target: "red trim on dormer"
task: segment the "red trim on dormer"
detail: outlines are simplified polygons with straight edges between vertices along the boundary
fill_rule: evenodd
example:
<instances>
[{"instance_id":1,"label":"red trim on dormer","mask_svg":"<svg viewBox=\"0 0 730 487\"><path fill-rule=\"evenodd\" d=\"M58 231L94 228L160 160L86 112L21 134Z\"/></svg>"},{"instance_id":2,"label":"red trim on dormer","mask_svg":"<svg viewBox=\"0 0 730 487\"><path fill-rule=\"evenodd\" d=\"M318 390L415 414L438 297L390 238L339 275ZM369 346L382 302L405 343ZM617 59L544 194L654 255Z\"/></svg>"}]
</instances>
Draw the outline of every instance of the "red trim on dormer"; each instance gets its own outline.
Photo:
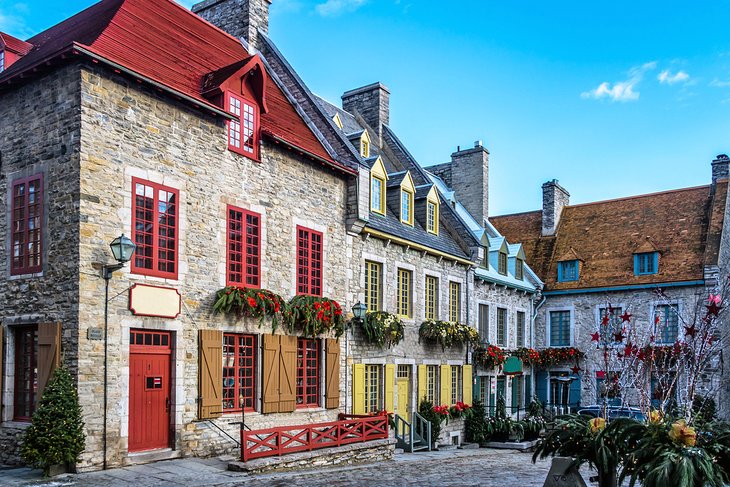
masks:
<instances>
[{"instance_id":1,"label":"red trim on dormer","mask_svg":"<svg viewBox=\"0 0 730 487\"><path fill-rule=\"evenodd\" d=\"M268 79L265 67L257 54L247 59L237 62L207 74L203 78L201 94L209 99L217 97L227 91L246 96L247 92L258 104L263 113L268 113L266 90Z\"/></svg>"}]
</instances>

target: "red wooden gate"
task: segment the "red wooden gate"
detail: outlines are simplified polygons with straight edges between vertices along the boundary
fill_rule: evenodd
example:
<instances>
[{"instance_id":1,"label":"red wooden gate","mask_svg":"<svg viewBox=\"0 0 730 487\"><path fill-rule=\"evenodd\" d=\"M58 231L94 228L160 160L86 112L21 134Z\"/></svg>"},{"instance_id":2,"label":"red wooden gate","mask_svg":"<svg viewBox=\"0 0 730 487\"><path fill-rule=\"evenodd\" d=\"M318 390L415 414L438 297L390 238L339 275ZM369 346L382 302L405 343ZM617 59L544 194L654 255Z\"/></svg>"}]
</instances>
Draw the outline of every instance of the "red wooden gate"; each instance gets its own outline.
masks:
<instances>
[{"instance_id":1,"label":"red wooden gate","mask_svg":"<svg viewBox=\"0 0 730 487\"><path fill-rule=\"evenodd\" d=\"M169 332L131 330L130 335L129 452L165 448L169 447L170 433L170 380L171 336Z\"/></svg>"}]
</instances>

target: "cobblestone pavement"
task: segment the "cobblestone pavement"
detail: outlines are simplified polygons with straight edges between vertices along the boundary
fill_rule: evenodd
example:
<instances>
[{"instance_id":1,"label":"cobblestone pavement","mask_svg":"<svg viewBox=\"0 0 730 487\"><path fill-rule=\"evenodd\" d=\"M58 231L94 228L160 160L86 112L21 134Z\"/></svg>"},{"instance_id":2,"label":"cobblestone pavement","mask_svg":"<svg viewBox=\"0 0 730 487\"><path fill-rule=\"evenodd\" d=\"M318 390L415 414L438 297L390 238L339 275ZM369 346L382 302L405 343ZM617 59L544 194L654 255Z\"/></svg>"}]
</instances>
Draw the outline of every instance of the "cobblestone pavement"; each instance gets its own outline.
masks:
<instances>
[{"instance_id":1,"label":"cobblestone pavement","mask_svg":"<svg viewBox=\"0 0 730 487\"><path fill-rule=\"evenodd\" d=\"M51 480L41 480L37 472L28 469L0 470L0 485L44 487L92 487L125 486L143 487L180 486L315 486L330 487L353 486L426 486L430 485L447 486L539 487L543 485L550 465L549 461L531 462L531 454L507 450L477 449L396 455L393 461L372 464L254 475L226 471L226 462L219 459L184 459L165 461L150 464L75 475L70 474L57 477Z\"/></svg>"}]
</instances>

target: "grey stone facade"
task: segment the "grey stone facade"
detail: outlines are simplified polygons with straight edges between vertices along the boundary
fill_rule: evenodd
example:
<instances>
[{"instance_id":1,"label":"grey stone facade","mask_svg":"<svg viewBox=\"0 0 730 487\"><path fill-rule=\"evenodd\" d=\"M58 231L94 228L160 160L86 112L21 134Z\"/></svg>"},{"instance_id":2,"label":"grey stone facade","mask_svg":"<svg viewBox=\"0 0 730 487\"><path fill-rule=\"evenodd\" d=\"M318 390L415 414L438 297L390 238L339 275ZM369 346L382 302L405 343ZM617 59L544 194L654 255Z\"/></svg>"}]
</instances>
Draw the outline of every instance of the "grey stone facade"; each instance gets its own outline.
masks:
<instances>
[{"instance_id":1,"label":"grey stone facade","mask_svg":"<svg viewBox=\"0 0 730 487\"><path fill-rule=\"evenodd\" d=\"M458 194L459 200L476 221L484 225L484 221L488 218L489 186L489 152L482 146L480 141L475 141L475 148L457 151L451 155L451 172L450 176L451 186Z\"/></svg>"}]
</instances>

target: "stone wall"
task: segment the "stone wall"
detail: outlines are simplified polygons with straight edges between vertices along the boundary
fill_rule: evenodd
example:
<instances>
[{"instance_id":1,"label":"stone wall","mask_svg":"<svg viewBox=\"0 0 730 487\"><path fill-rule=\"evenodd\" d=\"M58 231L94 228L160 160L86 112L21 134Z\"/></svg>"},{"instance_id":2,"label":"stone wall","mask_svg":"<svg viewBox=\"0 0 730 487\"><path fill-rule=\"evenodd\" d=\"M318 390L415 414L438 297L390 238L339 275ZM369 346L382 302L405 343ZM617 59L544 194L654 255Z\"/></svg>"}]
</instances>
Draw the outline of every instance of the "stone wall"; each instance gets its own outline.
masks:
<instances>
[{"instance_id":1,"label":"stone wall","mask_svg":"<svg viewBox=\"0 0 730 487\"><path fill-rule=\"evenodd\" d=\"M18 461L17 437L19 424L14 423L13 399L15 356L15 330L18 325L62 322L62 358L72 371L77 370L76 347L78 308L77 296L79 272L77 266L79 234L79 125L80 80L77 66L71 65L26 81L23 85L0 92L0 152L2 159L0 174L0 233L5 239L0 247L0 305L4 350L0 351L0 359L4 356L0 419L0 464ZM43 228L42 273L18 276L10 276L10 197L13 181L39 173L43 174Z\"/></svg>"},{"instance_id":2,"label":"stone wall","mask_svg":"<svg viewBox=\"0 0 730 487\"><path fill-rule=\"evenodd\" d=\"M693 287L665 288L667 300L660 299L652 289L604 293L587 293L572 295L549 296L537 314L535 330L535 346L540 349L548 346L549 327L548 322L551 311L567 310L571 312L572 345L587 353L587 358L581 361L581 405L594 404L597 400L596 372L604 369L602 353L591 339L591 334L597 331L599 326L599 307L605 308L609 302L612 307L620 307L631 314L631 322L645 329L653 328L653 306L667 303L678 304L682 316L689 320L699 301L706 298L705 287ZM567 363L552 369L569 372L573 364ZM678 335L682 338L684 329L680 321ZM715 383L706 385L716 390L719 384ZM711 379L716 382L717 378Z\"/></svg>"},{"instance_id":3,"label":"stone wall","mask_svg":"<svg viewBox=\"0 0 730 487\"><path fill-rule=\"evenodd\" d=\"M235 445L206 421L198 422L198 329L213 329L260 334L269 332L269 326L259 327L257 320L233 321L211 314L215 291L225 286L226 204L261 213L261 286L288 298L295 294L295 228L299 224L324 233L324 262L323 295L339 300L347 311L346 291L348 284L345 221L346 180L264 139L261 148L261 163L228 151L224 121L190 108L101 69L83 69L82 82L81 192L87 197L82 198L79 352L79 381L88 441L79 469L98 468L101 460L102 342L86 340L88 328L100 326L103 318L103 281L96 276L91 263L110 260L108 242L122 232L131 235L132 176L179 189L179 271L177 281L131 274L128 267L116 273L111 282L109 310L109 465L116 466L127 463L129 411L129 329L163 330L173 332L173 447L186 454L208 455L231 450ZM172 287L182 294L182 313L175 319L135 316L129 311L127 289L136 282ZM251 429L333 420L339 411L316 408L285 414L246 413L246 423ZM214 422L236 438L241 413L230 413Z\"/></svg>"}]
</instances>

